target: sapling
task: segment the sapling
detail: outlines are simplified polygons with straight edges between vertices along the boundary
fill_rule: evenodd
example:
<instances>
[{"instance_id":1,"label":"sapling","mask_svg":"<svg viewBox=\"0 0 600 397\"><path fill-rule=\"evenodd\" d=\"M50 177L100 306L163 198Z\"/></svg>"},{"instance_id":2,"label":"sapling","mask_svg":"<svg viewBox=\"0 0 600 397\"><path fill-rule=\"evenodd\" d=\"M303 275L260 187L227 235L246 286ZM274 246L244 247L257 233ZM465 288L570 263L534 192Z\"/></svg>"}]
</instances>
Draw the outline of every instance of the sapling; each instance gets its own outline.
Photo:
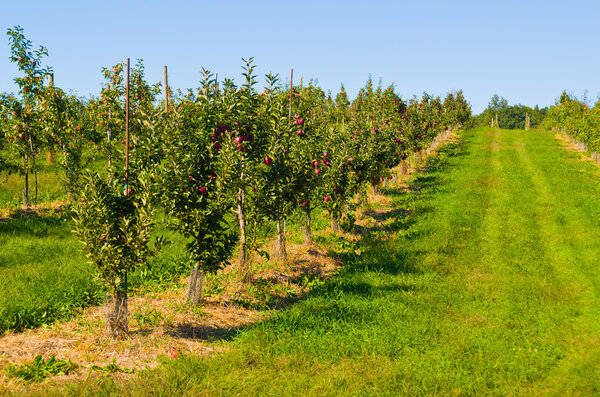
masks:
<instances>
[{"instance_id":1,"label":"sapling","mask_svg":"<svg viewBox=\"0 0 600 397\"><path fill-rule=\"evenodd\" d=\"M42 66L42 59L49 54L47 50L43 45L36 50L32 50L32 42L25 38L22 27L16 26L7 30L11 47L11 61L16 63L19 70L24 76L13 79L19 88L20 98L11 97L7 107L11 107L11 113L6 127L10 128L8 151L8 157L13 167L17 169L25 178L25 186L23 194L23 201L26 206L30 205L29 176L32 171L35 175L36 202L37 200L37 169L36 158L43 140L41 136L41 127L39 122L38 105L42 99L45 88L43 84L44 77L52 72L51 68Z\"/></svg>"},{"instance_id":2,"label":"sapling","mask_svg":"<svg viewBox=\"0 0 600 397\"><path fill-rule=\"evenodd\" d=\"M150 192L146 184L147 175L129 175L127 185L116 175L109 181L97 174L88 171L84 178L84 185L78 205L74 206L74 232L84 245L84 250L95 268L97 276L107 289L105 308L106 330L108 335L114 338L128 334L127 312L128 274L155 252L159 243L152 248L150 244L150 233L153 220L154 209L150 205Z\"/></svg>"},{"instance_id":3,"label":"sapling","mask_svg":"<svg viewBox=\"0 0 600 397\"><path fill-rule=\"evenodd\" d=\"M218 105L215 105L215 93L210 90L200 89L201 94L195 102L184 100L174 105L167 116L163 134L165 159L161 168L160 178L162 206L169 217L169 226L189 239L187 252L191 267L190 279L188 285L187 301L191 304L201 304L203 297L204 277L206 273L213 273L222 268L230 257L236 243L236 234L228 226L226 218L233 204L233 197L226 189L226 183L232 171L230 159L234 150L229 126L217 123ZM212 73L205 71L202 87L207 88L213 83Z\"/></svg>"}]
</instances>

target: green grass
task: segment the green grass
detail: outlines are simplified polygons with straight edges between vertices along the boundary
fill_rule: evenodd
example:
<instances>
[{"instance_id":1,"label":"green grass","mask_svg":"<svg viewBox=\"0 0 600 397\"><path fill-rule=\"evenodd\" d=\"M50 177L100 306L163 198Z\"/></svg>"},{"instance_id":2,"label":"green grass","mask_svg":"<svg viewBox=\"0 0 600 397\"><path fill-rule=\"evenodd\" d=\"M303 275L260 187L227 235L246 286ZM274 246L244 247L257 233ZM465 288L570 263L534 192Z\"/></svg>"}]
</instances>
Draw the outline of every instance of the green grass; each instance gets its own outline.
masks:
<instances>
[{"instance_id":1,"label":"green grass","mask_svg":"<svg viewBox=\"0 0 600 397\"><path fill-rule=\"evenodd\" d=\"M55 167L45 167L38 175L38 204L41 205L57 201L68 201L68 197L62 184L60 171ZM4 174L0 178L0 208L7 208L14 209L19 208L23 205L22 192L25 187L25 176L14 173L9 175ZM35 185L34 176L30 175L29 179L30 199L33 205L35 202Z\"/></svg>"},{"instance_id":2,"label":"green grass","mask_svg":"<svg viewBox=\"0 0 600 397\"><path fill-rule=\"evenodd\" d=\"M68 317L76 308L99 302L100 290L89 273L93 270L86 263L84 255L79 251L80 245L71 235L66 217L48 215L39 217L21 217L10 221L0 222L0 277L3 281L0 285L0 332L12 329L35 327L52 322L59 318Z\"/></svg>"},{"instance_id":3,"label":"green grass","mask_svg":"<svg viewBox=\"0 0 600 397\"><path fill-rule=\"evenodd\" d=\"M66 203L70 202L70 198L66 188L64 170L59 164L63 155L59 150L55 155L55 159L53 164L49 164L49 154L45 153L36 157L36 163L39 168L38 173L38 188L37 205L42 206L55 202L62 202ZM0 173L0 209L19 209L23 204L23 192L25 188L25 176L18 173ZM87 167L100 172L105 172L107 161L98 150L88 149L84 154L85 161ZM30 174L29 179L30 201L32 205L36 205L35 196L35 178L34 174Z\"/></svg>"},{"instance_id":4,"label":"green grass","mask_svg":"<svg viewBox=\"0 0 600 397\"><path fill-rule=\"evenodd\" d=\"M367 230L359 246L336 241L347 266L337 277L315 288L311 294L269 320L242 331L229 344L231 352L205 358L185 356L126 381L108 377L92 378L53 391L79 395L345 395L597 395L600 391L600 273L597 260L600 256L600 184L599 169L560 148L549 132L480 130L465 133L461 144L449 144L429 165L429 171L414 177L410 191L387 189L397 211L388 213L383 226Z\"/></svg>"},{"instance_id":5,"label":"green grass","mask_svg":"<svg viewBox=\"0 0 600 397\"><path fill-rule=\"evenodd\" d=\"M95 271L81 251L81 244L72 233L73 224L69 215L45 211L39 216L22 216L6 221L0 222L0 279L0 333L10 330L19 330L50 324L57 320L70 318L77 309L102 303L103 289L93 275ZM188 267L182 260L185 241L159 224L156 233L163 235L172 243L164 247L162 252L131 275L130 283L133 290L152 288L171 285L183 274L188 273Z\"/></svg>"}]
</instances>

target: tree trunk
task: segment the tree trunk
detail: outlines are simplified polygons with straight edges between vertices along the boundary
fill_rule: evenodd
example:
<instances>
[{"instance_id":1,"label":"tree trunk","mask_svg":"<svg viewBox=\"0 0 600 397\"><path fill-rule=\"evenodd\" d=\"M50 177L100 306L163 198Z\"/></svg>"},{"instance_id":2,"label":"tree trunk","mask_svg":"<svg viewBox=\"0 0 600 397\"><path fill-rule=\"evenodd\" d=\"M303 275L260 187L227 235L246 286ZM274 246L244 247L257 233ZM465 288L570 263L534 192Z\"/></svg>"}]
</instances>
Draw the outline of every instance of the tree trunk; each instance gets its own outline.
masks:
<instances>
[{"instance_id":1,"label":"tree trunk","mask_svg":"<svg viewBox=\"0 0 600 397\"><path fill-rule=\"evenodd\" d=\"M37 207L38 201L38 178L37 169L34 170L35 188L35 197L34 202L36 207Z\"/></svg>"},{"instance_id":2,"label":"tree trunk","mask_svg":"<svg viewBox=\"0 0 600 397\"><path fill-rule=\"evenodd\" d=\"M25 173L25 185L23 197L23 205L27 207L30 207L31 203L30 202L29 196L30 198L29 191L29 173L27 170Z\"/></svg>"},{"instance_id":3,"label":"tree trunk","mask_svg":"<svg viewBox=\"0 0 600 397\"><path fill-rule=\"evenodd\" d=\"M334 215L332 215L331 218L331 231L335 233L339 233L341 229L340 224L340 219Z\"/></svg>"},{"instance_id":4,"label":"tree trunk","mask_svg":"<svg viewBox=\"0 0 600 397\"><path fill-rule=\"evenodd\" d=\"M125 282L122 288L114 290L112 293L106 292L104 302L104 307L106 323L106 332L109 337L114 338L120 338L126 336L128 332L127 303L128 303L127 290L127 278L125 275Z\"/></svg>"},{"instance_id":5,"label":"tree trunk","mask_svg":"<svg viewBox=\"0 0 600 397\"><path fill-rule=\"evenodd\" d=\"M244 191L240 188L238 195L238 215L240 231L240 270L244 279L247 279L249 276L249 272L247 260L246 233L246 228L244 212L244 202L245 196Z\"/></svg>"},{"instance_id":6,"label":"tree trunk","mask_svg":"<svg viewBox=\"0 0 600 397\"><path fill-rule=\"evenodd\" d=\"M189 283L188 282L187 300L188 304L193 305L198 305L202 304L203 298L203 294L204 280L205 272L199 269L199 265L197 262L193 268L192 267Z\"/></svg>"},{"instance_id":7,"label":"tree trunk","mask_svg":"<svg viewBox=\"0 0 600 397\"><path fill-rule=\"evenodd\" d=\"M54 165L55 161L55 149L54 145L52 145L49 150L48 155L48 162L50 165Z\"/></svg>"},{"instance_id":8,"label":"tree trunk","mask_svg":"<svg viewBox=\"0 0 600 397\"><path fill-rule=\"evenodd\" d=\"M307 245L313 245L314 241L311 228L311 211L310 204L308 204L305 208L306 219L306 223L304 229L304 243Z\"/></svg>"},{"instance_id":9,"label":"tree trunk","mask_svg":"<svg viewBox=\"0 0 600 397\"><path fill-rule=\"evenodd\" d=\"M33 167L34 172L35 188L35 200L34 202L37 207L38 185L37 170L36 163L36 159L34 153L31 134L30 136L29 134L29 141L31 153L31 159ZM29 194L28 197L28 201L30 202L29 198Z\"/></svg>"},{"instance_id":10,"label":"tree trunk","mask_svg":"<svg viewBox=\"0 0 600 397\"><path fill-rule=\"evenodd\" d=\"M377 195L379 192L378 186L377 182L371 182L371 191L372 195Z\"/></svg>"},{"instance_id":11,"label":"tree trunk","mask_svg":"<svg viewBox=\"0 0 600 397\"><path fill-rule=\"evenodd\" d=\"M25 153L23 161L25 172L24 190L22 192L23 198L22 196L23 206L28 207L30 207L29 192L29 174L27 169L28 157L27 153Z\"/></svg>"},{"instance_id":12,"label":"tree trunk","mask_svg":"<svg viewBox=\"0 0 600 397\"><path fill-rule=\"evenodd\" d=\"M278 247L278 257L281 261L285 263L287 261L286 238L285 231L282 225L281 219L277 219L277 225Z\"/></svg>"}]
</instances>

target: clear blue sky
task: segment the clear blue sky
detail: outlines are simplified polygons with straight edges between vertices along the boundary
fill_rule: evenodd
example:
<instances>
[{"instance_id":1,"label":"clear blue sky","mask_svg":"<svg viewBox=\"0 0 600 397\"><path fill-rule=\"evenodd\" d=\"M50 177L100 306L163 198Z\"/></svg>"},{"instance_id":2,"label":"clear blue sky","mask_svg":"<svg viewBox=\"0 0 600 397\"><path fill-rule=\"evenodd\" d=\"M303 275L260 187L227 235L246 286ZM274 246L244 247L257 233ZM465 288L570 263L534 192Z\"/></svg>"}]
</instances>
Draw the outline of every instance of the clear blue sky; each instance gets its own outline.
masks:
<instances>
[{"instance_id":1,"label":"clear blue sky","mask_svg":"<svg viewBox=\"0 0 600 397\"><path fill-rule=\"evenodd\" d=\"M600 95L600 63L599 34L600 1L511 1L378 1L192 1L174 0L168 1L138 0L16 1L2 0L0 17L0 92L16 90L12 79L17 75L16 66L9 61L10 53L6 29L19 24L35 46L45 45L51 53L46 62L54 68L56 85L84 96L98 94L102 83L101 67L113 65L127 58L144 58L149 82L161 81L163 64L168 66L171 85L176 88L196 87L201 66L218 73L220 77L240 77L241 58L254 56L260 76L270 71L280 74L288 82L290 68L294 67L294 75L317 79L321 87L336 93L342 82L353 97L369 76L386 86L393 83L404 99L424 91L440 96L451 90L462 89L477 114L484 109L494 93L503 96L512 104L549 106L566 89L581 98L586 90L591 101Z\"/></svg>"}]
</instances>

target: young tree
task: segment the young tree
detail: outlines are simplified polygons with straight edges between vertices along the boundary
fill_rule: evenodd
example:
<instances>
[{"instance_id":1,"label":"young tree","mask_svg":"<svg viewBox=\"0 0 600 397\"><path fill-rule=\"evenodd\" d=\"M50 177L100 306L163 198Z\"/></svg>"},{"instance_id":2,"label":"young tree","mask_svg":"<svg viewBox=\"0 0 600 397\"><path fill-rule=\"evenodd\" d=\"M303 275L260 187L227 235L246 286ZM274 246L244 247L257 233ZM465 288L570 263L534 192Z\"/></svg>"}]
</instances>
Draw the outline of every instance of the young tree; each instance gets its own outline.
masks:
<instances>
[{"instance_id":1,"label":"young tree","mask_svg":"<svg viewBox=\"0 0 600 397\"><path fill-rule=\"evenodd\" d=\"M311 82L308 86L293 92L293 105L292 110L294 114L292 125L293 134L296 138L295 148L292 152L291 161L295 176L297 201L305 216L304 235L304 243L311 246L314 242L312 232L312 210L320 206L323 199L318 188L322 185L321 162L317 163L324 151L326 136L322 135L326 130L325 95L323 91Z\"/></svg>"},{"instance_id":2,"label":"young tree","mask_svg":"<svg viewBox=\"0 0 600 397\"><path fill-rule=\"evenodd\" d=\"M107 181L96 173L88 172L85 178L84 186L79 204L74 209L75 233L83 244L89 258L95 266L98 277L108 289L105 301L106 330L109 336L116 338L126 335L128 331L127 306L128 296L128 275L135 267L139 266L151 255L155 252L156 247L152 248L149 243L151 227L153 223L154 211L150 204L150 193L146 181L146 175L129 175L127 185L120 182L125 175L115 175Z\"/></svg>"},{"instance_id":3,"label":"young tree","mask_svg":"<svg viewBox=\"0 0 600 397\"><path fill-rule=\"evenodd\" d=\"M59 163L65 174L64 184L72 201L76 201L76 196L80 188L80 179L86 164L83 154L84 147L90 143L91 123L87 107L82 100L74 96L68 96L60 89L51 85L45 92L39 108L41 116L40 120L49 143L52 147L59 146L63 155Z\"/></svg>"},{"instance_id":4,"label":"young tree","mask_svg":"<svg viewBox=\"0 0 600 397\"><path fill-rule=\"evenodd\" d=\"M39 122L38 106L43 97L44 89L44 78L52 71L50 67L42 67L42 59L49 54L47 49L41 45L37 50L32 50L32 42L25 38L22 27L17 26L8 29L7 33L11 47L11 61L15 62L24 76L15 78L15 82L18 86L21 99L10 97L5 101L3 106L10 109L10 115L6 126L13 131L9 136L10 140L8 147L9 157L13 167L17 169L21 175L25 175L25 188L23 192L24 205L30 206L29 174L34 173L36 177L36 201L37 199L37 171L36 156L41 148L41 144L44 140L41 134L41 126Z\"/></svg>"},{"instance_id":5,"label":"young tree","mask_svg":"<svg viewBox=\"0 0 600 397\"><path fill-rule=\"evenodd\" d=\"M191 304L201 304L203 296L204 277L206 273L213 273L222 268L230 257L237 241L235 232L229 228L226 218L233 205L233 199L226 186L233 173L231 158L236 150L229 127L219 123L219 98L208 88L213 82L213 75L205 70L199 97L194 101L184 100L178 103L167 118L164 133L164 143L165 159L161 168L162 204L170 219L169 225L191 241L186 245L192 269L188 286L187 301Z\"/></svg>"},{"instance_id":6,"label":"young tree","mask_svg":"<svg viewBox=\"0 0 600 397\"><path fill-rule=\"evenodd\" d=\"M270 74L266 76L267 86L264 92L259 95L261 99L261 113L266 119L266 129L262 132L268 140L268 147L264 157L262 169L264 185L260 190L256 201L260 208L260 212L270 220L276 222L277 228L277 238L278 244L277 255L279 259L285 262L287 258L285 227L285 220L295 207L296 201L295 187L296 181L292 161L293 152L299 148L295 143L301 139L294 133L288 121L289 113L289 96L277 86L278 76Z\"/></svg>"}]
</instances>

